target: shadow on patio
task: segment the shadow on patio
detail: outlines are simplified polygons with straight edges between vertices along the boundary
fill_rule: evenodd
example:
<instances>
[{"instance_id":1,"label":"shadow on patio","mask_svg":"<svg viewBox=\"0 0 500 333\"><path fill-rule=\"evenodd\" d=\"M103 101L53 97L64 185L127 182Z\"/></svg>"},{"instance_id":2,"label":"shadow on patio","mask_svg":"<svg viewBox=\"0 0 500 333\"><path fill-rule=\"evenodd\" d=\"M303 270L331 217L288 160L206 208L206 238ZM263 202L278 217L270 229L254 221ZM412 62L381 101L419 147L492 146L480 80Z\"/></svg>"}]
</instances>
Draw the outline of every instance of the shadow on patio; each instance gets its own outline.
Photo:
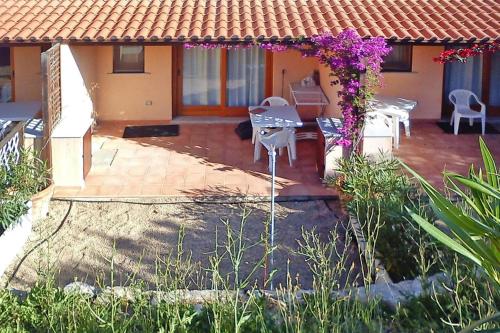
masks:
<instances>
[{"instance_id":1,"label":"shadow on patio","mask_svg":"<svg viewBox=\"0 0 500 333\"><path fill-rule=\"evenodd\" d=\"M253 163L253 146L249 140L241 141L234 132L235 124L192 124L188 123L180 125L180 135L176 137L161 137L126 139L121 138L126 122L104 122L98 126L93 136L93 152L108 153L111 157L107 165L96 165L95 161L86 181L85 188L62 188L56 190L56 197L123 197L186 196L193 197L270 196L270 176L267 169L268 165L267 155L264 150L260 161ZM401 159L436 185L442 187L442 170L466 173L470 164L481 165L481 160L477 134L462 134L457 136L445 133L437 126L436 121L413 121L411 137L403 137L400 148L394 151L395 156ZM297 142L298 158L294 166L290 167L286 156L279 156L277 166L277 192L279 196L328 196L335 195L335 191L324 187L316 169L316 142L308 140ZM495 156L500 156L500 134L488 134L484 137Z\"/></svg>"},{"instance_id":2,"label":"shadow on patio","mask_svg":"<svg viewBox=\"0 0 500 333\"><path fill-rule=\"evenodd\" d=\"M400 148L395 151L395 155L413 168L436 186L443 187L443 181L442 172L446 170L464 174L466 174L471 164L477 167L483 168L479 145L479 134L462 134L456 135L444 133L437 125L435 121L413 121L411 137L402 137ZM487 134L483 137L495 158L500 158L500 134ZM491 123L492 127L496 126L497 132L500 133L500 123ZM463 124L464 127L468 125Z\"/></svg>"},{"instance_id":3,"label":"shadow on patio","mask_svg":"<svg viewBox=\"0 0 500 333\"><path fill-rule=\"evenodd\" d=\"M253 163L253 146L249 140L241 141L234 132L235 124L181 124L179 137L162 137L123 139L122 134L126 123L112 122L105 122L99 124L93 135L93 151L107 152L115 157L110 159L111 165L93 165L83 189L58 189L55 195L59 197L126 197L149 196L224 196L233 195L266 196L270 195L270 176L267 169L268 160L264 150L260 161ZM293 167L289 167L286 155L278 158L277 169L277 193L281 196L334 196L334 191L324 187L316 170L316 145L314 141L301 141L297 143L298 158Z\"/></svg>"}]
</instances>

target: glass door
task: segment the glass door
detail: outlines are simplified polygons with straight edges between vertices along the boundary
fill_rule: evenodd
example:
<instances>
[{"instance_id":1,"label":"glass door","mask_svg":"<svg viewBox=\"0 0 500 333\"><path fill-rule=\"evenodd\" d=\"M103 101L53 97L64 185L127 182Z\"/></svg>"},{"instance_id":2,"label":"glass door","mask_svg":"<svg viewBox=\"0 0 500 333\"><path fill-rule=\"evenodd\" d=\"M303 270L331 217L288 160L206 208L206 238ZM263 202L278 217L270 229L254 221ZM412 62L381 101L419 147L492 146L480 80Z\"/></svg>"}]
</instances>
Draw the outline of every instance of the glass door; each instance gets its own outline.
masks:
<instances>
[{"instance_id":1,"label":"glass door","mask_svg":"<svg viewBox=\"0 0 500 333\"><path fill-rule=\"evenodd\" d=\"M182 78L183 79L182 96L182 104L185 106L217 106L221 104L221 77L220 64L221 54L220 49L205 49L197 47L184 50Z\"/></svg>"},{"instance_id":2,"label":"glass door","mask_svg":"<svg viewBox=\"0 0 500 333\"><path fill-rule=\"evenodd\" d=\"M500 116L500 51L490 55L491 59L490 64L490 75L489 84L490 82L489 91L489 102L488 100L489 108L487 111L487 116L489 115Z\"/></svg>"},{"instance_id":3,"label":"glass door","mask_svg":"<svg viewBox=\"0 0 500 333\"><path fill-rule=\"evenodd\" d=\"M271 83L271 72L269 71L272 58L264 50L257 47L228 49L221 48L207 49L200 47L186 49L179 48L176 54L177 70L177 114L184 115L197 115L238 116L247 115L249 105L257 105L264 99L266 95L270 95Z\"/></svg>"},{"instance_id":4,"label":"glass door","mask_svg":"<svg viewBox=\"0 0 500 333\"><path fill-rule=\"evenodd\" d=\"M226 94L228 107L247 107L251 105L258 105L264 99L265 83L265 57L264 50L255 47L244 49L233 49L227 51L227 90Z\"/></svg>"},{"instance_id":5,"label":"glass door","mask_svg":"<svg viewBox=\"0 0 500 333\"><path fill-rule=\"evenodd\" d=\"M12 101L12 81L11 68L11 64L10 47L0 47L0 102L4 103Z\"/></svg>"}]
</instances>

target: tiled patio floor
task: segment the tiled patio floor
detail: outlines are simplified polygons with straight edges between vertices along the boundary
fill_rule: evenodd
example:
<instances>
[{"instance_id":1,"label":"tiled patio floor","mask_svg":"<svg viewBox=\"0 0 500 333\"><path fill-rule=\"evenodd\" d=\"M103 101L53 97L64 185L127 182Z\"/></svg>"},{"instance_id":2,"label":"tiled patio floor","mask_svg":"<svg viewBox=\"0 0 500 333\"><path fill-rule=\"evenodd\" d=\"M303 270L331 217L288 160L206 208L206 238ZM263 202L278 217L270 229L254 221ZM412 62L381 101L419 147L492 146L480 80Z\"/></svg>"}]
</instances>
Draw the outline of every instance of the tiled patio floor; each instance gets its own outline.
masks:
<instances>
[{"instance_id":1,"label":"tiled patio floor","mask_svg":"<svg viewBox=\"0 0 500 333\"><path fill-rule=\"evenodd\" d=\"M123 139L122 134L125 123L101 123L93 135L94 150L100 149L117 152L110 166L93 166L86 180L86 186L82 189L56 189L56 197L126 197L149 196L187 196L270 195L270 177L267 171L267 157L264 150L262 160L253 164L253 146L249 140L241 141L234 133L235 124L181 124L179 137ZM412 125L412 136L408 138L403 136L400 147L394 154L403 160L437 185L442 185L441 173L444 169L465 173L471 163L480 164L480 155L478 145L478 135L452 135L443 133L436 125L436 121L414 121ZM313 196L334 195L334 191L324 188L316 171L315 161L316 147L314 141L298 141L298 159L293 167L288 166L286 154L280 158L277 167L277 193L282 196ZM495 156L500 157L500 135L485 135L486 140Z\"/></svg>"},{"instance_id":2,"label":"tiled patio floor","mask_svg":"<svg viewBox=\"0 0 500 333\"><path fill-rule=\"evenodd\" d=\"M211 196L248 195L268 196L270 192L270 177L267 170L268 164L266 151L263 149L261 162L253 163L253 146L249 140L241 141L234 132L235 124L197 124L185 123L180 125L180 135L176 137L122 139L125 123L101 123L93 134L93 149L118 150L110 166L93 166L86 180L86 186L82 189L57 189L55 195L59 197L125 197L148 196ZM286 153L280 157L277 166L277 193L282 196L310 195L315 196L334 195L335 191L327 189L323 186L316 170L315 161L315 141L302 141L297 144L299 158L293 167L289 167Z\"/></svg>"},{"instance_id":3,"label":"tiled patio floor","mask_svg":"<svg viewBox=\"0 0 500 333\"><path fill-rule=\"evenodd\" d=\"M395 155L401 159L434 184L440 187L443 187L442 172L445 170L466 174L472 162L477 167L483 167L479 147L479 135L469 134L460 134L456 136L452 134L446 134L437 126L435 121L413 121L411 133L411 137L406 137L402 134L402 141L399 149L395 151ZM487 134L483 137L496 160L500 162L500 134ZM500 124L497 120L494 125L499 133L500 131ZM464 121L460 128L468 126Z\"/></svg>"}]
</instances>

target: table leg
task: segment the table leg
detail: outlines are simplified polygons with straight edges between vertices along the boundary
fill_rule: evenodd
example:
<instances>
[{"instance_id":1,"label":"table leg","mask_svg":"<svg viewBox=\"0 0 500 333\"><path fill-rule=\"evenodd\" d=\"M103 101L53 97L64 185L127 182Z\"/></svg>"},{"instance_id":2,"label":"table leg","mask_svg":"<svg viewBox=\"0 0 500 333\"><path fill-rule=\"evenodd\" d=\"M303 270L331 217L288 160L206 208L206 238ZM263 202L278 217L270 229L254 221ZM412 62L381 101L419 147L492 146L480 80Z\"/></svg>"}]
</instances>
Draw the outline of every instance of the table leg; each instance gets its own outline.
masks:
<instances>
[{"instance_id":1,"label":"table leg","mask_svg":"<svg viewBox=\"0 0 500 333\"><path fill-rule=\"evenodd\" d=\"M399 147L400 134L399 125L399 116L397 116L393 115L392 118L393 122L394 140L394 145L397 150Z\"/></svg>"}]
</instances>

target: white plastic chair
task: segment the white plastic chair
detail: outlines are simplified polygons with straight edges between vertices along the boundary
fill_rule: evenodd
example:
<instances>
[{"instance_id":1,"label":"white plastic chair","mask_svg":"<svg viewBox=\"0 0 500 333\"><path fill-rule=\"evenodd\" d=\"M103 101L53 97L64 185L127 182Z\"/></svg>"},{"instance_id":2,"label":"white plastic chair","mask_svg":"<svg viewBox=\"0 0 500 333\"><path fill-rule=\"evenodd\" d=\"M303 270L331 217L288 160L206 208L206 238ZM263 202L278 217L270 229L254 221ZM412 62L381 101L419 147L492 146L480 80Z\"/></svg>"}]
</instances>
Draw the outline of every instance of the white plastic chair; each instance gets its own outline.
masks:
<instances>
[{"instance_id":1,"label":"white plastic chair","mask_svg":"<svg viewBox=\"0 0 500 333\"><path fill-rule=\"evenodd\" d=\"M260 106L266 106L264 105L273 106L285 106L289 105L288 101L285 99L281 97L276 96L272 96L263 100L260 104ZM260 127L255 127L253 128L252 139L252 143L255 143L256 136L257 134L261 129Z\"/></svg>"},{"instance_id":2,"label":"white plastic chair","mask_svg":"<svg viewBox=\"0 0 500 333\"><path fill-rule=\"evenodd\" d=\"M486 134L485 133L486 113L486 108L485 104L481 102L477 96L472 92L468 90L461 89L457 89L449 92L449 99L454 106L454 110L451 116L450 125L454 125L454 134L457 135L458 133L460 122L461 117L468 118L469 120L469 125L472 126L474 119L479 118L481 119L482 129L482 135ZM479 112L474 110L470 108L471 97L473 97L481 107Z\"/></svg>"},{"instance_id":3,"label":"white plastic chair","mask_svg":"<svg viewBox=\"0 0 500 333\"><path fill-rule=\"evenodd\" d=\"M280 151L284 148L287 148L289 163L291 167L293 158L292 152L293 150L290 141L290 136L294 134L289 128L283 128L282 130L275 132L269 133L257 132L257 138L256 143L254 149L254 163L260 159L261 147L263 144L269 151L275 149L279 149ZM272 171L272 162L269 158L269 170Z\"/></svg>"}]
</instances>

